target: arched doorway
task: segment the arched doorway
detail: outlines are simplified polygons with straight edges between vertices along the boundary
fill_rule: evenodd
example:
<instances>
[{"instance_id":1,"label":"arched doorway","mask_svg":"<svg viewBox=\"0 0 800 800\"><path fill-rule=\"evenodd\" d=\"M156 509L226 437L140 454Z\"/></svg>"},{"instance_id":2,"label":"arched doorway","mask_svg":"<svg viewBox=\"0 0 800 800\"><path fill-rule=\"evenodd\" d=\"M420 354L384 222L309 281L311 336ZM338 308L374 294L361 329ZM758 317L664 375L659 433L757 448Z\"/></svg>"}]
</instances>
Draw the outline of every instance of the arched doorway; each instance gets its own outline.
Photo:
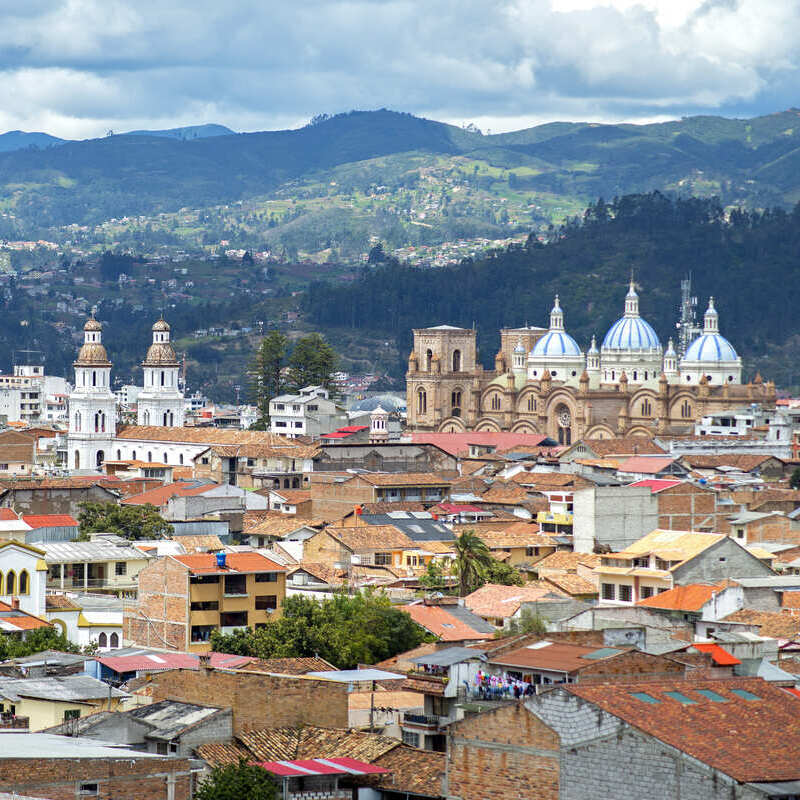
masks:
<instances>
[{"instance_id":1,"label":"arched doorway","mask_svg":"<svg viewBox=\"0 0 800 800\"><path fill-rule=\"evenodd\" d=\"M561 404L556 409L555 419L557 428L557 437L560 445L571 445L572 441L571 421L571 413L567 405Z\"/></svg>"},{"instance_id":2,"label":"arched doorway","mask_svg":"<svg viewBox=\"0 0 800 800\"><path fill-rule=\"evenodd\" d=\"M104 461L104 451L102 450L98 450L96 456L96 465L98 468L101 467Z\"/></svg>"}]
</instances>

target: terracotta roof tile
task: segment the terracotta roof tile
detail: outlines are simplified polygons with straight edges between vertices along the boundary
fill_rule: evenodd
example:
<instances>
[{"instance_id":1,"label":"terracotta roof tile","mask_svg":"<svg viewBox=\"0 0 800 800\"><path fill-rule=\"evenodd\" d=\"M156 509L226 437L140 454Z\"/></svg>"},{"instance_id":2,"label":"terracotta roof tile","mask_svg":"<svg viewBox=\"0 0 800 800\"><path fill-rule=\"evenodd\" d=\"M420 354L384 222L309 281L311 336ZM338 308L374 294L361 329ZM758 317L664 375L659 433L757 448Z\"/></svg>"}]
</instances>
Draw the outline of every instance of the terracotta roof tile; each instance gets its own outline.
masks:
<instances>
[{"instance_id":1,"label":"terracotta roof tile","mask_svg":"<svg viewBox=\"0 0 800 800\"><path fill-rule=\"evenodd\" d=\"M510 480L517 484L527 487L532 487L539 491L564 488L576 489L594 486L593 482L579 475L555 472L520 472L513 476Z\"/></svg>"},{"instance_id":2,"label":"terracotta roof tile","mask_svg":"<svg viewBox=\"0 0 800 800\"><path fill-rule=\"evenodd\" d=\"M372 763L391 771L390 775L380 778L376 784L389 792L410 795L420 795L440 798L444 793L444 782L446 759L445 753L422 750L405 745L400 745L377 758Z\"/></svg>"},{"instance_id":3,"label":"terracotta roof tile","mask_svg":"<svg viewBox=\"0 0 800 800\"><path fill-rule=\"evenodd\" d=\"M347 527L328 527L323 530L334 537L352 551L399 550L414 550L426 543L415 543L399 529L392 525L368 525L370 526Z\"/></svg>"},{"instance_id":4,"label":"terracotta roof tile","mask_svg":"<svg viewBox=\"0 0 800 800\"><path fill-rule=\"evenodd\" d=\"M537 569L545 569L562 570L568 572L576 572L579 565L593 568L599 566L601 561L601 556L594 553L579 553L568 551L556 551L549 554L535 564Z\"/></svg>"},{"instance_id":5,"label":"terracotta roof tile","mask_svg":"<svg viewBox=\"0 0 800 800\"><path fill-rule=\"evenodd\" d=\"M199 484L193 482L176 482L158 487L137 495L130 496L123 500L121 504L130 505L142 505L149 504L158 508L164 505L173 497L198 495L220 486L220 484L208 483Z\"/></svg>"},{"instance_id":6,"label":"terracotta roof tile","mask_svg":"<svg viewBox=\"0 0 800 800\"><path fill-rule=\"evenodd\" d=\"M39 515L24 515L20 518L33 529L51 527L78 527L78 521L71 516L66 514L41 514Z\"/></svg>"},{"instance_id":7,"label":"terracotta roof tile","mask_svg":"<svg viewBox=\"0 0 800 800\"><path fill-rule=\"evenodd\" d=\"M489 663L505 666L550 670L568 673L574 672L597 663L599 659L589 659L585 656L595 653L603 648L563 642L551 642L543 638L533 646L528 645L489 656ZM612 658L627 650L615 649L604 658Z\"/></svg>"},{"instance_id":8,"label":"terracotta roof tile","mask_svg":"<svg viewBox=\"0 0 800 800\"><path fill-rule=\"evenodd\" d=\"M217 535L209 534L199 534L197 535L189 535L173 536L173 541L180 543L188 555L197 552L221 551L225 548Z\"/></svg>"},{"instance_id":9,"label":"terracotta roof tile","mask_svg":"<svg viewBox=\"0 0 800 800\"><path fill-rule=\"evenodd\" d=\"M548 575L542 578L544 582L552 584L557 589L571 596L598 595L598 589L596 585L589 580L576 574L558 574L554 575Z\"/></svg>"},{"instance_id":10,"label":"terracotta roof tile","mask_svg":"<svg viewBox=\"0 0 800 800\"><path fill-rule=\"evenodd\" d=\"M451 482L450 480L437 473L423 473L360 473L359 477L374 486L449 486Z\"/></svg>"},{"instance_id":11,"label":"terracotta roof tile","mask_svg":"<svg viewBox=\"0 0 800 800\"><path fill-rule=\"evenodd\" d=\"M723 618L727 622L736 622L760 626L759 635L777 639L794 639L800 637L800 613L788 608L777 612L768 612L749 609L741 609Z\"/></svg>"},{"instance_id":12,"label":"terracotta roof tile","mask_svg":"<svg viewBox=\"0 0 800 800\"><path fill-rule=\"evenodd\" d=\"M225 558L226 567L218 567L216 556L212 554L198 554L169 556L184 565L194 574L223 574L261 572L283 572L287 569L255 552L245 552L241 553L228 553Z\"/></svg>"},{"instance_id":13,"label":"terracotta roof tile","mask_svg":"<svg viewBox=\"0 0 800 800\"><path fill-rule=\"evenodd\" d=\"M562 690L588 701L642 731L735 779L739 783L790 781L800 780L800 700L760 679L737 678L724 680L685 680L628 684L595 685L578 683L564 686ZM665 694L670 690L689 697L694 702L686 704ZM707 690L721 696L725 702L718 702L702 694L697 690ZM658 702L645 702L635 697L634 692L645 692ZM745 699L734 691L743 690L755 696L755 700Z\"/></svg>"},{"instance_id":14,"label":"terracotta roof tile","mask_svg":"<svg viewBox=\"0 0 800 800\"><path fill-rule=\"evenodd\" d=\"M494 584L487 584L465 597L465 606L474 613L484 618L497 619L503 619L513 616L523 602L530 602L540 600L546 597L555 598L565 597L566 595L552 586L541 582L533 582L523 586L509 586Z\"/></svg>"},{"instance_id":15,"label":"terracotta roof tile","mask_svg":"<svg viewBox=\"0 0 800 800\"><path fill-rule=\"evenodd\" d=\"M480 632L452 615L445 608L437 606L426 606L421 603L406 605L399 608L404 611L419 625L443 641L484 640L492 635Z\"/></svg>"},{"instance_id":16,"label":"terracotta roof tile","mask_svg":"<svg viewBox=\"0 0 800 800\"><path fill-rule=\"evenodd\" d=\"M698 611L729 583L724 582L720 584L690 584L676 587L672 589L638 601L637 605L649 608L680 611Z\"/></svg>"},{"instance_id":17,"label":"terracotta roof tile","mask_svg":"<svg viewBox=\"0 0 800 800\"><path fill-rule=\"evenodd\" d=\"M733 467L745 472L750 472L774 456L742 453L706 454L696 454L692 453L681 456L682 462L695 469L713 469L723 466Z\"/></svg>"},{"instance_id":18,"label":"terracotta roof tile","mask_svg":"<svg viewBox=\"0 0 800 800\"><path fill-rule=\"evenodd\" d=\"M620 455L642 455L649 454L660 455L666 452L648 437L640 436L623 438L597 439L587 438L576 444L584 444L593 452L599 456Z\"/></svg>"},{"instance_id":19,"label":"terracotta roof tile","mask_svg":"<svg viewBox=\"0 0 800 800\"><path fill-rule=\"evenodd\" d=\"M495 447L499 452L513 449L518 450L529 447L537 448L546 437L539 434L531 434L504 432L485 432L467 431L469 432L446 433L411 432L410 436L413 443L418 444L428 443L436 446L452 455L459 456L467 455L472 444L488 447Z\"/></svg>"},{"instance_id":20,"label":"terracotta roof tile","mask_svg":"<svg viewBox=\"0 0 800 800\"><path fill-rule=\"evenodd\" d=\"M324 659L317 657L296 657L288 658L257 659L246 664L244 668L248 671L294 675L302 675L312 672L336 670L336 668Z\"/></svg>"}]
</instances>

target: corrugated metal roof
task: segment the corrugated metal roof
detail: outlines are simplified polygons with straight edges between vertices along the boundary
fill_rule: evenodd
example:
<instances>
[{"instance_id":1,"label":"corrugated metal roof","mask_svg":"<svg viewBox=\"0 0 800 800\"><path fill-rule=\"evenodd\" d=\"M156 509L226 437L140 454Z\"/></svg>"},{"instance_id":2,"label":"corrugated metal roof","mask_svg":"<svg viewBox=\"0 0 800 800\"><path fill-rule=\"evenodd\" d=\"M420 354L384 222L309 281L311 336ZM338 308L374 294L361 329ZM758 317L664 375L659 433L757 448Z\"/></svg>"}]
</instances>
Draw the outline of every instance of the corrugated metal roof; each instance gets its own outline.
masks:
<instances>
[{"instance_id":1,"label":"corrugated metal roof","mask_svg":"<svg viewBox=\"0 0 800 800\"><path fill-rule=\"evenodd\" d=\"M46 542L37 545L45 551L45 559L47 563L78 562L97 562L131 560L142 560L146 558L140 551L129 545L117 545L104 542Z\"/></svg>"},{"instance_id":2,"label":"corrugated metal roof","mask_svg":"<svg viewBox=\"0 0 800 800\"><path fill-rule=\"evenodd\" d=\"M0 677L0 696L16 702L22 697L65 702L128 697L128 694L112 687L102 681L87 675L75 675L20 679Z\"/></svg>"}]
</instances>

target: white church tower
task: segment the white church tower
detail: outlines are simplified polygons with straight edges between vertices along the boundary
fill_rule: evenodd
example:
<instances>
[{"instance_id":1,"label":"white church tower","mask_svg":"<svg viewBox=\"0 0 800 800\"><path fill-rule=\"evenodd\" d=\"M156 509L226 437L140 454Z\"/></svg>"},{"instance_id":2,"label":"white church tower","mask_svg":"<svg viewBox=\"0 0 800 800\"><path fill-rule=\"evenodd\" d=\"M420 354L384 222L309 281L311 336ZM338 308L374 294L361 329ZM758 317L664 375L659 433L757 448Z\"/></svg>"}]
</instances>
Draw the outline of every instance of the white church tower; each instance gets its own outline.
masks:
<instances>
[{"instance_id":1,"label":"white church tower","mask_svg":"<svg viewBox=\"0 0 800 800\"><path fill-rule=\"evenodd\" d=\"M153 340L142 363L143 371L143 390L139 393L137 403L137 421L140 426L184 427L184 397L179 388L179 363L170 340L170 326L162 317L152 326Z\"/></svg>"},{"instance_id":2,"label":"white church tower","mask_svg":"<svg viewBox=\"0 0 800 800\"><path fill-rule=\"evenodd\" d=\"M77 359L74 363L75 371L75 385L69 400L68 466L75 470L93 470L99 468L110 453L116 433L116 399L110 388L111 363L102 342L102 327L93 314L84 325L84 343L79 350Z\"/></svg>"}]
</instances>

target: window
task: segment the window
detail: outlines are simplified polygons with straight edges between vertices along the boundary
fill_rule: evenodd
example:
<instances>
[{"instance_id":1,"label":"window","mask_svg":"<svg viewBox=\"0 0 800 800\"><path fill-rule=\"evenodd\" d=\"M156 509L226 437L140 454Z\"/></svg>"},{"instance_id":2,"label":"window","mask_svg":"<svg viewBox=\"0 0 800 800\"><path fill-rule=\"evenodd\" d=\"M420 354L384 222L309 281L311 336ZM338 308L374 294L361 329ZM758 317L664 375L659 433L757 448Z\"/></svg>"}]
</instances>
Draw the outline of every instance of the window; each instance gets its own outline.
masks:
<instances>
[{"instance_id":1,"label":"window","mask_svg":"<svg viewBox=\"0 0 800 800\"><path fill-rule=\"evenodd\" d=\"M115 564L115 576L125 576L127 573L127 563L124 561L117 561Z\"/></svg>"},{"instance_id":2,"label":"window","mask_svg":"<svg viewBox=\"0 0 800 800\"><path fill-rule=\"evenodd\" d=\"M404 730L402 732L402 740L404 744L417 748L419 747L419 734Z\"/></svg>"},{"instance_id":3,"label":"window","mask_svg":"<svg viewBox=\"0 0 800 800\"><path fill-rule=\"evenodd\" d=\"M234 612L223 612L220 616L220 625L223 627L232 627L237 628L242 627L246 627L248 623L248 615L246 611L238 611Z\"/></svg>"},{"instance_id":4,"label":"window","mask_svg":"<svg viewBox=\"0 0 800 800\"><path fill-rule=\"evenodd\" d=\"M224 595L230 595L239 596L247 594L246 585L246 576L241 574L229 575L224 576Z\"/></svg>"},{"instance_id":5,"label":"window","mask_svg":"<svg viewBox=\"0 0 800 800\"><path fill-rule=\"evenodd\" d=\"M22 570L19 576L18 594L25 595L29 594L29 586L30 582L29 577L27 570Z\"/></svg>"},{"instance_id":6,"label":"window","mask_svg":"<svg viewBox=\"0 0 800 800\"><path fill-rule=\"evenodd\" d=\"M649 400L646 399L641 402L641 416L646 417L651 416L652 412L652 406Z\"/></svg>"},{"instance_id":7,"label":"window","mask_svg":"<svg viewBox=\"0 0 800 800\"><path fill-rule=\"evenodd\" d=\"M451 400L452 416L460 416L461 400L461 390L456 390L451 393Z\"/></svg>"},{"instance_id":8,"label":"window","mask_svg":"<svg viewBox=\"0 0 800 800\"><path fill-rule=\"evenodd\" d=\"M201 458L201 464L204 465L208 465L209 463L209 459L208 457L205 457Z\"/></svg>"},{"instance_id":9,"label":"window","mask_svg":"<svg viewBox=\"0 0 800 800\"><path fill-rule=\"evenodd\" d=\"M432 362L433 354L431 349L426 350L426 370L430 373L432 366Z\"/></svg>"},{"instance_id":10,"label":"window","mask_svg":"<svg viewBox=\"0 0 800 800\"><path fill-rule=\"evenodd\" d=\"M190 603L190 611L213 611L218 610L219 606L219 601L195 601Z\"/></svg>"},{"instance_id":11,"label":"window","mask_svg":"<svg viewBox=\"0 0 800 800\"><path fill-rule=\"evenodd\" d=\"M119 648L119 637L117 633L113 632L110 637L109 644L110 648Z\"/></svg>"},{"instance_id":12,"label":"window","mask_svg":"<svg viewBox=\"0 0 800 800\"><path fill-rule=\"evenodd\" d=\"M714 702L728 702L726 698L711 690L707 689L697 689L696 692L702 696Z\"/></svg>"},{"instance_id":13,"label":"window","mask_svg":"<svg viewBox=\"0 0 800 800\"><path fill-rule=\"evenodd\" d=\"M219 576L215 575L196 575L191 577L190 582L192 584L218 584L219 580Z\"/></svg>"},{"instance_id":14,"label":"window","mask_svg":"<svg viewBox=\"0 0 800 800\"><path fill-rule=\"evenodd\" d=\"M273 610L277 609L277 596L274 595L255 596L255 606L256 610Z\"/></svg>"},{"instance_id":15,"label":"window","mask_svg":"<svg viewBox=\"0 0 800 800\"><path fill-rule=\"evenodd\" d=\"M427 411L427 397L426 393L424 389L419 389L417 393L417 410L418 414L425 414Z\"/></svg>"},{"instance_id":16,"label":"window","mask_svg":"<svg viewBox=\"0 0 800 800\"><path fill-rule=\"evenodd\" d=\"M80 796L98 796L99 794L98 783L81 783L79 792Z\"/></svg>"},{"instance_id":17,"label":"window","mask_svg":"<svg viewBox=\"0 0 800 800\"><path fill-rule=\"evenodd\" d=\"M80 709L68 709L64 711L64 719L65 721L73 719L77 719L80 718Z\"/></svg>"},{"instance_id":18,"label":"window","mask_svg":"<svg viewBox=\"0 0 800 800\"><path fill-rule=\"evenodd\" d=\"M681 417L685 419L691 418L692 414L692 410L691 405L688 400L684 400L681 406Z\"/></svg>"},{"instance_id":19,"label":"window","mask_svg":"<svg viewBox=\"0 0 800 800\"><path fill-rule=\"evenodd\" d=\"M297 421L292 425L297 429L301 429L303 426L303 422L301 421Z\"/></svg>"},{"instance_id":20,"label":"window","mask_svg":"<svg viewBox=\"0 0 800 800\"><path fill-rule=\"evenodd\" d=\"M648 694L644 692L632 692L631 696L643 702L650 704L658 704L660 701Z\"/></svg>"},{"instance_id":21,"label":"window","mask_svg":"<svg viewBox=\"0 0 800 800\"><path fill-rule=\"evenodd\" d=\"M742 689L731 689L730 692L736 695L743 699L750 701L760 700L760 697L746 690Z\"/></svg>"},{"instance_id":22,"label":"window","mask_svg":"<svg viewBox=\"0 0 800 800\"><path fill-rule=\"evenodd\" d=\"M501 399L499 394L496 393L491 396L490 403L491 410L495 410L496 411L500 410L501 406Z\"/></svg>"},{"instance_id":23,"label":"window","mask_svg":"<svg viewBox=\"0 0 800 800\"><path fill-rule=\"evenodd\" d=\"M601 586L602 599L607 600L614 600L616 596L616 590L615 584L603 583Z\"/></svg>"},{"instance_id":24,"label":"window","mask_svg":"<svg viewBox=\"0 0 800 800\"><path fill-rule=\"evenodd\" d=\"M6 579L6 590L4 594L11 595L15 594L15 589L16 577L15 572L12 570L7 573Z\"/></svg>"},{"instance_id":25,"label":"window","mask_svg":"<svg viewBox=\"0 0 800 800\"><path fill-rule=\"evenodd\" d=\"M619 600L623 602L631 602L632 598L632 587L629 585L625 585L623 584L619 586Z\"/></svg>"},{"instance_id":26,"label":"window","mask_svg":"<svg viewBox=\"0 0 800 800\"><path fill-rule=\"evenodd\" d=\"M644 599L651 597L654 593L653 587L643 586L641 589L641 598Z\"/></svg>"},{"instance_id":27,"label":"window","mask_svg":"<svg viewBox=\"0 0 800 800\"><path fill-rule=\"evenodd\" d=\"M255 583L266 582L277 582L277 573L271 572L265 573L259 573L255 575Z\"/></svg>"},{"instance_id":28,"label":"window","mask_svg":"<svg viewBox=\"0 0 800 800\"><path fill-rule=\"evenodd\" d=\"M452 372L461 372L461 355L460 350L456 349L453 353L452 358Z\"/></svg>"},{"instance_id":29,"label":"window","mask_svg":"<svg viewBox=\"0 0 800 800\"><path fill-rule=\"evenodd\" d=\"M247 466L250 467L254 467L256 462L254 458L247 458Z\"/></svg>"},{"instance_id":30,"label":"window","mask_svg":"<svg viewBox=\"0 0 800 800\"><path fill-rule=\"evenodd\" d=\"M104 632L100 632L98 639L98 646L101 648L107 648L107 634Z\"/></svg>"},{"instance_id":31,"label":"window","mask_svg":"<svg viewBox=\"0 0 800 800\"><path fill-rule=\"evenodd\" d=\"M745 534L745 530L742 528L738 528L736 531L736 537L740 539L744 538Z\"/></svg>"},{"instance_id":32,"label":"window","mask_svg":"<svg viewBox=\"0 0 800 800\"><path fill-rule=\"evenodd\" d=\"M276 421L274 426L281 428L286 428L288 424L284 421Z\"/></svg>"},{"instance_id":33,"label":"window","mask_svg":"<svg viewBox=\"0 0 800 800\"><path fill-rule=\"evenodd\" d=\"M204 626L192 626L191 631L191 642L209 642L212 631L216 630L216 626L210 625Z\"/></svg>"},{"instance_id":34,"label":"window","mask_svg":"<svg viewBox=\"0 0 800 800\"><path fill-rule=\"evenodd\" d=\"M526 549L526 556L530 557L539 555L540 549L538 546L527 546Z\"/></svg>"},{"instance_id":35,"label":"window","mask_svg":"<svg viewBox=\"0 0 800 800\"><path fill-rule=\"evenodd\" d=\"M532 412L536 410L536 398L532 395L527 398L527 411Z\"/></svg>"},{"instance_id":36,"label":"window","mask_svg":"<svg viewBox=\"0 0 800 800\"><path fill-rule=\"evenodd\" d=\"M8 471L8 464L6 463L4 464L0 464L0 471Z\"/></svg>"},{"instance_id":37,"label":"window","mask_svg":"<svg viewBox=\"0 0 800 800\"><path fill-rule=\"evenodd\" d=\"M392 561L392 556L391 552L376 552L374 555L374 565L391 565Z\"/></svg>"}]
</instances>

